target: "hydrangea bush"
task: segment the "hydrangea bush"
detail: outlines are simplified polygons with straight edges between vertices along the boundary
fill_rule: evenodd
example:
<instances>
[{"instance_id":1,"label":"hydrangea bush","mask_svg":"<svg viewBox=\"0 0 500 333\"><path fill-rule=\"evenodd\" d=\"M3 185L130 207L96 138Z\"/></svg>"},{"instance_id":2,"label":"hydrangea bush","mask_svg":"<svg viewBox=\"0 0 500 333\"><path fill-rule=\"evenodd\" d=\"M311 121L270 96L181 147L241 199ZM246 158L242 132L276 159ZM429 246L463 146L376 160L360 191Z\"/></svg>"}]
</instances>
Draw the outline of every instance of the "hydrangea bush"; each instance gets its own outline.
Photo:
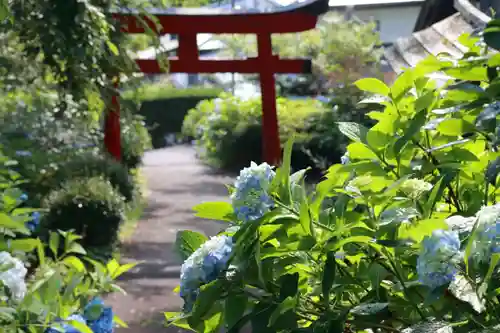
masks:
<instances>
[{"instance_id":1,"label":"hydrangea bush","mask_svg":"<svg viewBox=\"0 0 500 333\"><path fill-rule=\"evenodd\" d=\"M382 111L372 111L367 115L377 123L369 129L354 123L338 123L339 129L351 140L341 164L332 165L318 184L309 187L304 184L305 170L291 174L290 166L292 143L286 145L281 166L275 170L265 164L252 166L243 170L230 191L228 202L203 203L194 208L198 217L227 222L227 229L211 240L191 230L178 233L177 246L185 261L179 291L187 304L181 312L165 314L169 323L198 332L238 332L249 325L254 333L401 332L406 333L429 332L498 332L500 328L500 213L498 176L500 171L498 104L500 98L499 53L488 53L489 47L500 48L497 32L500 22L492 21L484 33L484 39L464 35L459 39L469 50L464 59L451 61L447 56L431 57L400 75L391 87L376 79L362 79L356 83L359 88L376 95L366 102L382 105ZM436 72L444 73L449 78L439 84L427 75Z\"/></svg>"},{"instance_id":2,"label":"hydrangea bush","mask_svg":"<svg viewBox=\"0 0 500 333\"><path fill-rule=\"evenodd\" d=\"M100 297L105 293L120 289L112 281L135 265L134 264L120 265L113 259L105 265L89 258L84 250L79 244L80 237L70 232L54 232L50 234L49 241L45 243L34 236L43 211L27 206L28 196L16 187L23 180L8 167L14 163L0 153L0 331L8 333L52 333L56 332L81 333L111 333L116 325L125 325L118 317L114 316L112 309L104 305Z\"/></svg>"}]
</instances>

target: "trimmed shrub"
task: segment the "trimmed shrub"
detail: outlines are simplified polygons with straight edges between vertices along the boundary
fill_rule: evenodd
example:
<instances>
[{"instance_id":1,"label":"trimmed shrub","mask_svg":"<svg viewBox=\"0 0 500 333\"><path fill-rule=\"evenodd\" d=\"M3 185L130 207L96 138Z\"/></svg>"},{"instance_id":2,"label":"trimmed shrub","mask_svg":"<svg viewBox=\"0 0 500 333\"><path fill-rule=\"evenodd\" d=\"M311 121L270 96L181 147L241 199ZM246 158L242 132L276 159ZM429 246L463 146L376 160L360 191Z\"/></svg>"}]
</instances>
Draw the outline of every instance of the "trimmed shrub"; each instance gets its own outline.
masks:
<instances>
[{"instance_id":1,"label":"trimmed shrub","mask_svg":"<svg viewBox=\"0 0 500 333\"><path fill-rule=\"evenodd\" d=\"M102 177L110 182L110 183L125 199L128 203L135 198L136 192L136 185L133 178L126 167L109 156L92 153L87 153L75 157L74 159L66 162L59 167L54 173L51 178L52 188L56 188L60 186L66 181L72 179L79 178Z\"/></svg>"},{"instance_id":2,"label":"trimmed shrub","mask_svg":"<svg viewBox=\"0 0 500 333\"><path fill-rule=\"evenodd\" d=\"M135 116L123 117L121 119L121 138L122 158L121 163L127 167L130 170L138 168L142 162L145 151L152 148L151 136L149 134L142 116L134 115Z\"/></svg>"},{"instance_id":3,"label":"trimmed shrub","mask_svg":"<svg viewBox=\"0 0 500 333\"><path fill-rule=\"evenodd\" d=\"M260 162L262 157L261 103L260 98L244 101L224 93L220 98L200 102L197 107L189 111L183 125L183 134L187 137L194 137L202 158L214 166L229 170L237 170L246 166L252 161ZM296 137L292 164L294 168L303 168L314 164L318 168L331 161L339 161L344 152L344 146L336 124L336 114L327 109L324 103L312 99L294 100L279 98L277 102L277 106L280 129L280 137L282 145L293 133ZM330 141L323 141L322 135L329 135Z\"/></svg>"},{"instance_id":4,"label":"trimmed shrub","mask_svg":"<svg viewBox=\"0 0 500 333\"><path fill-rule=\"evenodd\" d=\"M61 188L51 192L43 202L43 208L47 209L47 213L43 217L41 223L41 238L47 237L49 232L58 230L67 231L72 230L83 238L80 241L82 246L91 253L106 257L110 256L114 247L117 243L119 228L124 220L125 205L122 197L114 188L110 182L101 177L72 179L62 184Z\"/></svg>"},{"instance_id":5,"label":"trimmed shrub","mask_svg":"<svg viewBox=\"0 0 500 333\"><path fill-rule=\"evenodd\" d=\"M123 97L131 102L134 98L142 104L139 112L143 117L152 139L152 146L155 148L160 148L165 146L165 134L176 134L181 132L183 121L188 111L196 106L200 101L217 97L223 91L215 88L195 88L179 89L157 85L148 85L139 89L135 94L131 91L124 93Z\"/></svg>"}]
</instances>

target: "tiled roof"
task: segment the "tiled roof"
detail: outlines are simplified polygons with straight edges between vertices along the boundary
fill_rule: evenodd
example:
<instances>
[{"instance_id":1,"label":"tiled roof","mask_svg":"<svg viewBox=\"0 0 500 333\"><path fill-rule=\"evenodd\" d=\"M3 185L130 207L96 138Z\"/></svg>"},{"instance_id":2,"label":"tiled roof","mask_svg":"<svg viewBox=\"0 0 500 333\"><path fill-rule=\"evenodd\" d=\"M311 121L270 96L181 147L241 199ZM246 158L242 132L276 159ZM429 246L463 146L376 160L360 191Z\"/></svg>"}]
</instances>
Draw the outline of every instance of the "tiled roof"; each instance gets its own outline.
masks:
<instances>
[{"instance_id":1,"label":"tiled roof","mask_svg":"<svg viewBox=\"0 0 500 333\"><path fill-rule=\"evenodd\" d=\"M414 33L408 37L399 38L395 43L384 52L384 56L389 65L396 73L400 73L403 68L415 66L420 61L427 57L429 54L436 55L440 53L447 53L456 58L461 57L466 50L458 41L459 37L463 34L468 34L476 32L483 27L489 18L476 9L471 9L467 0L455 0L455 6L459 11L453 15L423 30Z\"/></svg>"}]
</instances>

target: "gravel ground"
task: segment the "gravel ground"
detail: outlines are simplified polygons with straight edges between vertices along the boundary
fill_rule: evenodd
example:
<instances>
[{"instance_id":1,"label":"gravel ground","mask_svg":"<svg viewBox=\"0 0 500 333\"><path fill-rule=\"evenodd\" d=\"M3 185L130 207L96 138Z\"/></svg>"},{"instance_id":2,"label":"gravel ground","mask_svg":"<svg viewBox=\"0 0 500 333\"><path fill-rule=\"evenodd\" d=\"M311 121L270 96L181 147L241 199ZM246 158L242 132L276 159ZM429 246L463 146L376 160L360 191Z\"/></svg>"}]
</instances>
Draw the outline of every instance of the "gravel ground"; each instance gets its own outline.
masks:
<instances>
[{"instance_id":1,"label":"gravel ground","mask_svg":"<svg viewBox=\"0 0 500 333\"><path fill-rule=\"evenodd\" d=\"M231 183L234 179L225 175L218 174L198 161L193 148L189 146L175 146L169 148L147 152L144 161L143 173L146 178L148 191L148 204L134 234L123 246L123 261L142 262L135 269L123 275L118 284L127 291L127 295L113 294L108 297L107 302L112 305L117 315L129 325L129 329L118 328L115 333L167 333L182 332L182 330L164 327L163 311L178 311L183 304L179 296L173 293L173 289L178 285L181 262L174 252L173 247L177 231L187 229L199 231L209 236L216 235L224 226L214 221L203 220L195 217L191 209L194 205L208 201L223 201L228 200L225 184Z\"/></svg>"}]
</instances>

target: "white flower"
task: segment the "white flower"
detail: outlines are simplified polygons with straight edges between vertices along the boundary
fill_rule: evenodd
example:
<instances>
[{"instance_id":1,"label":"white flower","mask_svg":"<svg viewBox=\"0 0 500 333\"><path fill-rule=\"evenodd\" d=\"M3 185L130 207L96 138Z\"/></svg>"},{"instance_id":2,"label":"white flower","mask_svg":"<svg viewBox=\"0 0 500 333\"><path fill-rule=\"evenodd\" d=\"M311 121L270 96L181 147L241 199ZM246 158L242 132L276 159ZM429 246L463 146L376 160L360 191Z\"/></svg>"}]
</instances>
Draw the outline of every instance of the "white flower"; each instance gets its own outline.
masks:
<instances>
[{"instance_id":1,"label":"white flower","mask_svg":"<svg viewBox=\"0 0 500 333\"><path fill-rule=\"evenodd\" d=\"M409 179L405 181L404 181L401 186L401 190L411 199L416 200L420 198L424 193L429 191L431 190L433 186L429 183L419 179Z\"/></svg>"},{"instance_id":2,"label":"white flower","mask_svg":"<svg viewBox=\"0 0 500 333\"><path fill-rule=\"evenodd\" d=\"M476 215L477 231L475 234L472 246L473 257L480 262L485 261L489 261L492 253L500 253L500 204L495 204L497 205L483 207Z\"/></svg>"},{"instance_id":3,"label":"white flower","mask_svg":"<svg viewBox=\"0 0 500 333\"><path fill-rule=\"evenodd\" d=\"M0 254L0 281L2 281L3 285L8 288L10 292L13 299L17 301L21 300L24 298L27 289L25 281L27 270L22 261L16 258L12 257L10 253L3 251Z\"/></svg>"}]
</instances>

